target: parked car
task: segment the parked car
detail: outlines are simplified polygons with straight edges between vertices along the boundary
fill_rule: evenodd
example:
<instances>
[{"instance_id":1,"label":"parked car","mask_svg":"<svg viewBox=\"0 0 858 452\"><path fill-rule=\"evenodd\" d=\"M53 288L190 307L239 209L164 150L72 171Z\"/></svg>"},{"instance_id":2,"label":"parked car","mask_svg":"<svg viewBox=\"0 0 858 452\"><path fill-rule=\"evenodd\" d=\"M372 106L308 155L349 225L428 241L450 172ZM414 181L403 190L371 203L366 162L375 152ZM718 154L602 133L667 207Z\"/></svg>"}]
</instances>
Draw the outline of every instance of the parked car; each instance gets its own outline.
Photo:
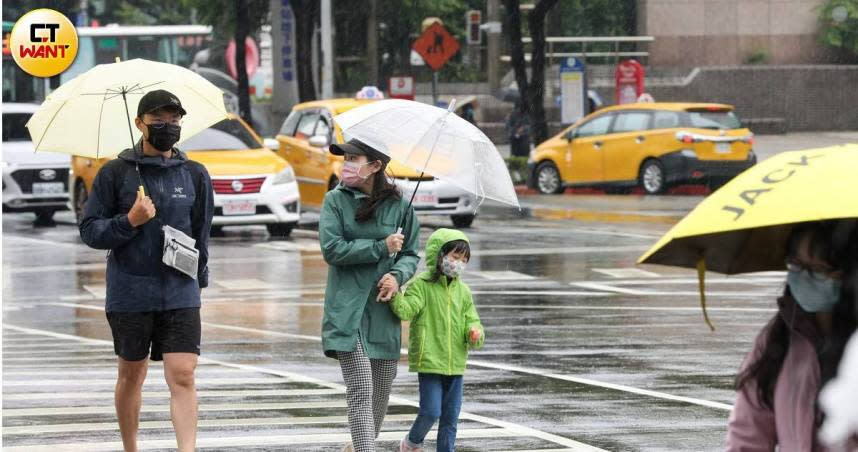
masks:
<instances>
[{"instance_id":1,"label":"parked car","mask_svg":"<svg viewBox=\"0 0 858 452\"><path fill-rule=\"evenodd\" d=\"M298 188L291 165L262 144L261 140L246 123L234 115L229 118L220 122L181 143L177 147L187 153L189 158L203 164L211 175L214 192L214 205L213 232L227 225L249 225L264 224L272 236L288 236L300 218L300 200ZM74 192L72 196L76 214L79 221L94 178L100 168L108 159L98 160L75 156L72 160Z\"/></svg>"},{"instance_id":2,"label":"parked car","mask_svg":"<svg viewBox=\"0 0 858 452\"><path fill-rule=\"evenodd\" d=\"M50 222L55 212L68 209L69 194L68 177L70 166L70 156L65 154L41 152L36 153L28 131L25 126L34 112L39 108L39 104L13 103L3 103L2 134L3 172L2 176L3 212L34 212L39 222Z\"/></svg>"},{"instance_id":3,"label":"parked car","mask_svg":"<svg viewBox=\"0 0 858 452\"><path fill-rule=\"evenodd\" d=\"M695 103L638 103L607 107L585 117L565 130L536 147L531 153L528 163L528 185L544 194L561 193L566 187L583 186L600 186L619 191L639 185L648 194L662 193L671 185L685 183L704 183L717 188L756 163L756 156L753 150L754 134L742 126L731 105Z\"/></svg>"},{"instance_id":4,"label":"parked car","mask_svg":"<svg viewBox=\"0 0 858 452\"><path fill-rule=\"evenodd\" d=\"M344 157L331 155L328 151L329 143L343 143L343 133L333 121L333 116L373 101L347 98L341 98L303 103L294 106L290 114L285 120L276 138L279 143L278 154L291 163L295 170L303 206L312 209L319 210L326 192L339 184ZM470 227L476 215L476 198L458 187L428 175L423 175L392 160L388 167L388 172L405 195L411 196L419 180L421 184L413 202L416 213L449 216L456 227Z\"/></svg>"}]
</instances>

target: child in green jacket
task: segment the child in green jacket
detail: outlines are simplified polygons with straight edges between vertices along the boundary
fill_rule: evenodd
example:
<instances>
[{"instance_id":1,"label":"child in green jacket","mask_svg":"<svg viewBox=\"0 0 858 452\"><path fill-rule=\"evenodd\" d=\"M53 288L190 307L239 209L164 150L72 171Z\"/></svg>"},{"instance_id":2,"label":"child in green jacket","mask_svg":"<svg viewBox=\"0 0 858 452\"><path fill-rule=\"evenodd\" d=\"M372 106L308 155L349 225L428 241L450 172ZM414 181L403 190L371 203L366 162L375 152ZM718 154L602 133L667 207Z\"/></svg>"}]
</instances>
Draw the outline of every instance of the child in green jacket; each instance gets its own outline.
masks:
<instances>
[{"instance_id":1,"label":"child in green jacket","mask_svg":"<svg viewBox=\"0 0 858 452\"><path fill-rule=\"evenodd\" d=\"M470 257L469 241L463 232L449 229L439 229L429 237L426 248L427 270L416 277L404 294L397 294L390 304L395 314L402 320L410 320L409 370L418 373L420 400L419 413L408 435L400 442L400 451L421 451L425 436L439 419L437 451L453 451L463 391L463 377L469 348L481 348L484 342L485 335L468 287L460 278Z\"/></svg>"}]
</instances>

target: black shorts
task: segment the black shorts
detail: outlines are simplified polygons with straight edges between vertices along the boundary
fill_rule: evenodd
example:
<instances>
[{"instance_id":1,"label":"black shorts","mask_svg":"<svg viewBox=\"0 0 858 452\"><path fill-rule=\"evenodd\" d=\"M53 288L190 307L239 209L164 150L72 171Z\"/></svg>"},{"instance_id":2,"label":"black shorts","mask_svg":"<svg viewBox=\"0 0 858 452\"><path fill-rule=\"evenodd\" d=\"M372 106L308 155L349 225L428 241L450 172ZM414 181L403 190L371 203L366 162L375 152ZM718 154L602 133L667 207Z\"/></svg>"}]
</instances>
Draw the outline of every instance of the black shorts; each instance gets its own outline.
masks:
<instances>
[{"instance_id":1,"label":"black shorts","mask_svg":"<svg viewBox=\"0 0 858 452\"><path fill-rule=\"evenodd\" d=\"M163 353L191 353L200 354L201 332L200 307L154 312L107 312L107 318L112 332L115 354L127 361L140 361L149 356L151 347L151 359L155 361L163 360Z\"/></svg>"}]
</instances>

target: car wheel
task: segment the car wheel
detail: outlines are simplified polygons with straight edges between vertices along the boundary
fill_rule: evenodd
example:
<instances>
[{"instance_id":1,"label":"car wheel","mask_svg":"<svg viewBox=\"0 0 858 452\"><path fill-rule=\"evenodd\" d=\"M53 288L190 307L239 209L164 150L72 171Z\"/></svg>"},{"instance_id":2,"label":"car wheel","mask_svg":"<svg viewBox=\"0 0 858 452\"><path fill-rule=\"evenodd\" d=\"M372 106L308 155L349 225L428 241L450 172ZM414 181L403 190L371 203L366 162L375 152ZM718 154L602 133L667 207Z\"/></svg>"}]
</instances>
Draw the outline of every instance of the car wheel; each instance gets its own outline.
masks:
<instances>
[{"instance_id":1,"label":"car wheel","mask_svg":"<svg viewBox=\"0 0 858 452\"><path fill-rule=\"evenodd\" d=\"M83 218L84 210L85 205L88 198L88 194L84 185L82 182L78 182L75 186L74 199L74 212L77 223L80 224Z\"/></svg>"},{"instance_id":2,"label":"car wheel","mask_svg":"<svg viewBox=\"0 0 858 452\"><path fill-rule=\"evenodd\" d=\"M536 181L536 186L541 194L557 194L563 191L562 181L557 168L552 162L542 162L537 168L535 173Z\"/></svg>"},{"instance_id":3,"label":"car wheel","mask_svg":"<svg viewBox=\"0 0 858 452\"><path fill-rule=\"evenodd\" d=\"M222 225L212 225L210 229L210 237L223 237L224 235L224 230Z\"/></svg>"},{"instance_id":4,"label":"car wheel","mask_svg":"<svg viewBox=\"0 0 858 452\"><path fill-rule=\"evenodd\" d=\"M290 235L294 225L293 223L274 223L272 224L267 224L266 227L270 235L274 237L287 237Z\"/></svg>"},{"instance_id":5,"label":"car wheel","mask_svg":"<svg viewBox=\"0 0 858 452\"><path fill-rule=\"evenodd\" d=\"M666 186L666 180L664 168L660 162L651 158L650 160L645 161L640 170L640 179L639 183L646 193L651 195L664 193Z\"/></svg>"},{"instance_id":6,"label":"car wheel","mask_svg":"<svg viewBox=\"0 0 858 452\"><path fill-rule=\"evenodd\" d=\"M335 189L339 184L339 179L335 176L331 178L328 185L328 191Z\"/></svg>"},{"instance_id":7,"label":"car wheel","mask_svg":"<svg viewBox=\"0 0 858 452\"><path fill-rule=\"evenodd\" d=\"M476 218L476 214L469 214L465 215L451 215L451 219L453 224L456 228L469 228L472 224L475 218Z\"/></svg>"}]
</instances>

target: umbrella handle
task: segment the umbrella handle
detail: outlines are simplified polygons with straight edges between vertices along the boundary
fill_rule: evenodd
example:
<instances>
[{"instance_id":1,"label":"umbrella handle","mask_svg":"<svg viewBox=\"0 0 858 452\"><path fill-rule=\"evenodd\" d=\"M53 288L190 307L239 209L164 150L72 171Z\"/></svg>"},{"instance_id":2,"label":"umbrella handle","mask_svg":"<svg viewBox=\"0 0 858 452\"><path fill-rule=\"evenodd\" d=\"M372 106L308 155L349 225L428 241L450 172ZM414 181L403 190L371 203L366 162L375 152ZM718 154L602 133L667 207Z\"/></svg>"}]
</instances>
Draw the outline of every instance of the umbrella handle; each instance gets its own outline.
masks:
<instances>
[{"instance_id":1,"label":"umbrella handle","mask_svg":"<svg viewBox=\"0 0 858 452\"><path fill-rule=\"evenodd\" d=\"M403 229L401 226L397 228L396 234L401 234L403 230ZM389 257L393 259L394 258L396 257L397 253L394 252L389 254Z\"/></svg>"},{"instance_id":2,"label":"umbrella handle","mask_svg":"<svg viewBox=\"0 0 858 452\"><path fill-rule=\"evenodd\" d=\"M141 196L145 196L145 192L143 184L138 187L138 192Z\"/></svg>"}]
</instances>

